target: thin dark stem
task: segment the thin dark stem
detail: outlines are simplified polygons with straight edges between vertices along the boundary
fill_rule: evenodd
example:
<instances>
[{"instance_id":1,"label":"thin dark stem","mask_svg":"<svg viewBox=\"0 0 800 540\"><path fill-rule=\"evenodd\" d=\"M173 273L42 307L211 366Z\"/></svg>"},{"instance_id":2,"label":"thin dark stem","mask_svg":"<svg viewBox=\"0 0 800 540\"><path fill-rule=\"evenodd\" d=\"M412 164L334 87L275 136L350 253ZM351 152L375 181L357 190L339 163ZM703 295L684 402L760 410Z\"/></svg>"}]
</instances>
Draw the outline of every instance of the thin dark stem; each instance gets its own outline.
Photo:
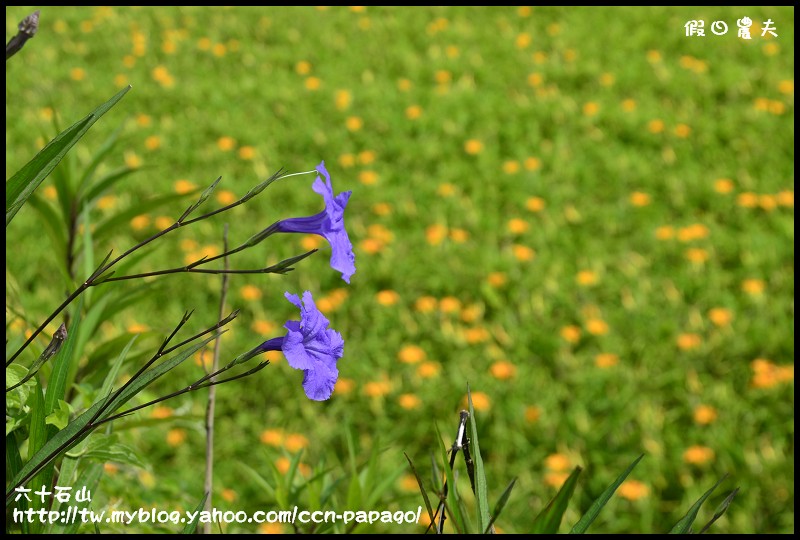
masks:
<instances>
[{"instance_id":1,"label":"thin dark stem","mask_svg":"<svg viewBox=\"0 0 800 540\"><path fill-rule=\"evenodd\" d=\"M268 365L269 361L265 360L253 368L241 374L224 379L216 380L208 380L231 368L231 366L227 365L212 373L205 376L184 388L180 390L150 401L144 404L136 406L121 413L106 418L93 424L93 428L103 424L129 415L135 412L158 403L163 402L183 394L229 382L249 376L259 371Z\"/></svg>"},{"instance_id":2,"label":"thin dark stem","mask_svg":"<svg viewBox=\"0 0 800 540\"><path fill-rule=\"evenodd\" d=\"M205 426L206 430L206 460L204 486L204 492L206 496L205 511L212 512L212 499L211 495L213 487L214 428L215 426L214 417L216 398L216 387L212 385L209 389ZM228 274L222 274L219 313L220 319L224 313L228 288ZM212 365L212 373L218 370L221 340L219 337L215 340ZM228 226L226 222L223 233L223 250L227 253L228 245ZM211 523L204 523L204 534L211 534ZM229 260L227 255L224 259L224 270L229 270Z\"/></svg>"},{"instance_id":3,"label":"thin dark stem","mask_svg":"<svg viewBox=\"0 0 800 540\"><path fill-rule=\"evenodd\" d=\"M84 283L80 285L67 298L32 334L7 361L6 366L10 365L44 329L53 319L57 316L74 300L88 288L96 284L95 281L121 260L146 245L176 229L211 217L219 213L226 211L242 204L251 198L246 195L237 201L219 209L200 216L191 220L178 221L165 229L156 233L147 239L133 246L116 258L96 270ZM283 177L282 169L263 183L268 183ZM263 270L256 271L230 271L230 273L268 273ZM102 282L124 279L106 277ZM171 273L187 270L181 269L175 269L162 273ZM142 274L136 277L145 277L149 275L160 275L160 272L150 274ZM198 273L221 273L217 271L198 271Z\"/></svg>"},{"instance_id":4,"label":"thin dark stem","mask_svg":"<svg viewBox=\"0 0 800 540\"><path fill-rule=\"evenodd\" d=\"M230 322L238 313L238 309L214 325L171 348L165 349L166 345L180 328L188 321L188 314L184 315L183 319L178 323L177 327L165 341L157 353L133 376L115 392L104 399L103 404L86 424L64 443L54 450L34 469L7 492L7 502L13 494L15 488L22 485L35 475L44 467L75 442L109 419L105 419L100 422L95 422L142 373L162 356L186 344L220 328ZM178 392L170 395L160 400L168 399L184 392ZM204 377L194 385L205 381L208 377ZM190 390L201 388L190 385ZM116 415L110 418L116 418L121 415Z\"/></svg>"}]
</instances>

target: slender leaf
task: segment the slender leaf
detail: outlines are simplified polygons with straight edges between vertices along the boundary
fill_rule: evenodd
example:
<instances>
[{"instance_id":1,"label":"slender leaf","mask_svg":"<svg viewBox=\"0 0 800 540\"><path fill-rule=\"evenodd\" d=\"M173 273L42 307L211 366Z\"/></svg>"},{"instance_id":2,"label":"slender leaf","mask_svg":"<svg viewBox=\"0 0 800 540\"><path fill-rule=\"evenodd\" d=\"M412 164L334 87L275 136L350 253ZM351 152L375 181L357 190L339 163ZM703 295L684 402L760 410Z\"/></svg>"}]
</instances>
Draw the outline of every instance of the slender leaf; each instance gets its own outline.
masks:
<instances>
[{"instance_id":1,"label":"slender leaf","mask_svg":"<svg viewBox=\"0 0 800 540\"><path fill-rule=\"evenodd\" d=\"M556 495L540 513L535 518L530 530L534 534L556 534L573 493L577 482L578 477L582 471L581 467L576 467L567 479Z\"/></svg>"},{"instance_id":2,"label":"slender leaf","mask_svg":"<svg viewBox=\"0 0 800 540\"><path fill-rule=\"evenodd\" d=\"M106 190L110 189L113 185L122 180L132 173L144 171L145 167L131 168L133 167L124 166L113 170L104 175L95 182L88 190L83 199L85 203L89 204L102 195Z\"/></svg>"},{"instance_id":3,"label":"slender leaf","mask_svg":"<svg viewBox=\"0 0 800 540\"><path fill-rule=\"evenodd\" d=\"M198 517L200 512L203 511L206 501L210 493L205 493L199 504L194 509L195 518L188 522L186 524L183 530L182 529L182 534L195 534L199 521Z\"/></svg>"},{"instance_id":4,"label":"slender leaf","mask_svg":"<svg viewBox=\"0 0 800 540\"><path fill-rule=\"evenodd\" d=\"M469 407L470 418L469 418L471 438L470 443L472 458L474 462L475 470L475 477L476 501L478 506L479 530L486 530L489 525L490 515L487 486L484 467L480 451L476 421L469 385L467 385L467 392Z\"/></svg>"},{"instance_id":5,"label":"slender leaf","mask_svg":"<svg viewBox=\"0 0 800 540\"><path fill-rule=\"evenodd\" d=\"M671 534L684 534L690 531L693 523L696 518L700 508L702 505L718 486L727 478L727 474L718 480L697 502L695 502L684 517L676 523L674 527L668 532Z\"/></svg>"},{"instance_id":6,"label":"slender leaf","mask_svg":"<svg viewBox=\"0 0 800 540\"><path fill-rule=\"evenodd\" d=\"M424 487L422 480L409 456L404 452L404 455L409 463L413 474L417 481L419 489L424 501L427 512L431 522L433 522L434 518L434 512L429 498L427 492Z\"/></svg>"},{"instance_id":7,"label":"slender leaf","mask_svg":"<svg viewBox=\"0 0 800 540\"><path fill-rule=\"evenodd\" d=\"M506 505L515 484L518 478L514 478L509 484L503 492L496 505L492 513L492 516L489 524L483 532L487 534L491 532L493 524L500 515L505 506Z\"/></svg>"},{"instance_id":8,"label":"slender leaf","mask_svg":"<svg viewBox=\"0 0 800 540\"><path fill-rule=\"evenodd\" d=\"M613 494L639 462L645 456L642 454L613 482L602 493L592 504L588 510L573 527L570 531L570 534L583 534L596 518L599 513L611 498Z\"/></svg>"},{"instance_id":9,"label":"slender leaf","mask_svg":"<svg viewBox=\"0 0 800 540\"><path fill-rule=\"evenodd\" d=\"M58 135L29 162L6 183L6 227L10 224L16 214L35 190L57 165L68 151L77 143L94 123L119 101L132 87L128 86L96 109L85 118Z\"/></svg>"},{"instance_id":10,"label":"slender leaf","mask_svg":"<svg viewBox=\"0 0 800 540\"><path fill-rule=\"evenodd\" d=\"M103 467L103 463L89 463L83 471L78 477L74 485L79 489L85 487L88 492L94 493L102 477ZM52 533L63 534L76 534L81 524L81 520L75 520L66 526L58 524L53 529ZM87 508L91 502L89 499L82 501L73 501L68 504L76 507L77 511ZM95 529L97 530L98 526L95 522Z\"/></svg>"},{"instance_id":11,"label":"slender leaf","mask_svg":"<svg viewBox=\"0 0 800 540\"><path fill-rule=\"evenodd\" d=\"M738 486L735 490L730 493L720 505L717 509L714 515L710 521L699 531L699 534L702 534L706 532L714 522L718 520L727 510L729 506L739 491Z\"/></svg>"}]
</instances>

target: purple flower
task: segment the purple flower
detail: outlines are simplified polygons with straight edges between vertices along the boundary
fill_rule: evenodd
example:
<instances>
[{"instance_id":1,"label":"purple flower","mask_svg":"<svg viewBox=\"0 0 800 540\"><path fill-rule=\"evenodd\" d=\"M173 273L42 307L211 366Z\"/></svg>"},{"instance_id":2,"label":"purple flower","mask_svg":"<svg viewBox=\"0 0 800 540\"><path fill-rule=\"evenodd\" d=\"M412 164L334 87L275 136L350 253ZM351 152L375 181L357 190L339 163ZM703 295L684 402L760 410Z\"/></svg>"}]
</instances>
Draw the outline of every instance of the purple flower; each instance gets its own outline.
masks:
<instances>
[{"instance_id":1,"label":"purple flower","mask_svg":"<svg viewBox=\"0 0 800 540\"><path fill-rule=\"evenodd\" d=\"M318 174L311 188L323 197L325 204L325 210L313 216L297 218L291 218L280 221L275 225L277 232L294 232L318 234L327 239L331 246L332 252L330 263L332 268L341 272L343 280L349 284L351 276L355 273L354 256L352 246L344 226L344 211L352 191L343 192L334 197L330 176L322 161L315 169L326 178L325 183Z\"/></svg>"},{"instance_id":2,"label":"purple flower","mask_svg":"<svg viewBox=\"0 0 800 540\"><path fill-rule=\"evenodd\" d=\"M304 370L303 388L306 394L312 400L323 401L330 398L338 377L337 360L343 356L344 341L340 333L328 327L329 321L317 308L309 291L303 293L302 304L299 296L286 292L285 296L289 301L300 309L300 321L288 320L284 326L288 331L287 336L270 339L242 357L242 362L260 353L271 350L282 350L291 368Z\"/></svg>"}]
</instances>

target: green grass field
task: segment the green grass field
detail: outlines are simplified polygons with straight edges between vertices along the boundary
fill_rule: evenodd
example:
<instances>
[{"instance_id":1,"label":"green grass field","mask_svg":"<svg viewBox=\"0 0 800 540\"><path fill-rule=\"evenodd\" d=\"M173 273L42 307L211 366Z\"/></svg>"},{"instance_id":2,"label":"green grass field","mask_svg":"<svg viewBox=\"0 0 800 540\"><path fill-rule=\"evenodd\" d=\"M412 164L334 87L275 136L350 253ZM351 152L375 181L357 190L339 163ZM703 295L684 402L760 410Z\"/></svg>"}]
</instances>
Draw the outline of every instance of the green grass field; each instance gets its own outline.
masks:
<instances>
[{"instance_id":1,"label":"green grass field","mask_svg":"<svg viewBox=\"0 0 800 540\"><path fill-rule=\"evenodd\" d=\"M473 395L492 502L515 476L519 480L496 526L501 532L522 533L576 465L585 469L561 530L567 531L600 493L642 452L645 456L589 532L665 532L725 473L731 475L700 512L704 523L735 486L742 489L713 532L786 533L794 532L794 40L792 7L647 8L277 7L42 8L39 33L7 62L6 119L8 179L60 130L79 120L129 83L133 88L72 151L68 165L80 171L112 132L121 128L122 142L103 167L135 166L137 171L97 201L89 217L94 225L121 213L115 232L95 236L94 253L121 252L176 220L197 193L156 205L148 200L203 187L223 176L209 208L226 204L281 168L308 172L324 159L336 191L353 190L345 217L358 268L348 287L329 266L330 248L313 237L279 235L230 259L233 268L258 268L317 247L321 250L286 275L232 275L227 310L243 310L222 342L226 359L283 333L282 324L297 313L282 295L310 290L346 343L339 382L330 402L311 402L303 394L300 375L279 356L256 376L218 387L214 507L252 512L282 505L259 478L300 450L303 475L326 471L330 481L365 463L374 449L381 451L376 470L391 484L374 502L374 509L416 509L422 501L402 452L430 477L430 454L438 452L434 423L450 445L469 383ZM205 394L189 394L114 423L116 432L146 461L146 468L109 462L93 500L95 507L192 509L203 495ZM163 340L186 310L195 309L189 334L217 322L220 277L178 274L155 279L150 293L106 323L87 345L82 362L102 367L84 383L97 386L131 333L140 333L125 373ZM279 219L320 212L321 198L310 190L313 174L280 180L245 206L168 236L134 270L141 272L181 265L220 251L226 222L232 246ZM35 328L65 297L64 259L28 206L7 229L7 339ZM202 368L188 361L179 375L160 383L161 394L191 382ZM37 7L6 7L7 39L16 33L16 24ZM684 24L693 18L706 20L706 37L685 37ZM737 38L736 20L748 15L754 22L750 41ZM423 526L384 526L356 531L423 532ZM48 178L37 192L55 207L53 186ZM778 37L760 36L765 20L772 20ZM716 19L731 27L724 36L709 31ZM314 499L301 491L297 505L310 507ZM73 405L84 408L79 379ZM73 289L86 273L78 260ZM140 283L107 285L133 292ZM257 530L230 524L226 533ZM103 532L135 529L109 525Z\"/></svg>"}]
</instances>

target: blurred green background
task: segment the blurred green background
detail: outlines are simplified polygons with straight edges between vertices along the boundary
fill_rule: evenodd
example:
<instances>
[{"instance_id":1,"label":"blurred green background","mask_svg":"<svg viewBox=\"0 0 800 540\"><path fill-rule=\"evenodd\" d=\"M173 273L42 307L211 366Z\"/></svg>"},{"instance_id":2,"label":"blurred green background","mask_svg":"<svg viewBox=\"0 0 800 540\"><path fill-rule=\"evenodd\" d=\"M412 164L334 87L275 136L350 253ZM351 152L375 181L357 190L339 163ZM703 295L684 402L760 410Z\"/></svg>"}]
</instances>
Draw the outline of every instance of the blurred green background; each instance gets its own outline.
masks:
<instances>
[{"instance_id":1,"label":"blurred green background","mask_svg":"<svg viewBox=\"0 0 800 540\"><path fill-rule=\"evenodd\" d=\"M282 296L309 290L346 342L337 389L328 403L311 402L302 394L301 376L278 357L255 377L219 387L214 507L250 511L277 507L248 467L264 475L299 450L305 473L348 468L348 435L359 464L377 447L385 478L396 478L375 509L412 509L422 503L402 452L425 471L436 450L434 422L451 442L469 383L476 408L492 502L513 477L520 478L497 526L501 532L523 532L575 465L586 469L564 523L571 526L600 492L642 452L645 456L590 531L617 533L666 531L726 472L725 490L742 489L713 532L786 533L794 531L794 208L794 9L790 7L531 8L527 7L60 7L42 8L39 32L6 66L7 179L57 133L130 84L133 88L73 150L71 165L79 171L114 130L122 129L123 144L104 166L140 169L95 203L92 224L139 206L147 210L125 217L115 234L96 239L95 253L120 252L174 222L201 189L223 176L209 208L225 205L277 170L309 171L324 159L336 191L353 190L345 217L358 268L348 287L329 266L330 248L312 237L280 235L231 259L233 268L258 268L318 246L320 251L285 276L232 276L228 308L243 310L222 344L225 359L283 333L281 326L297 312ZM95 505L194 509L202 493L204 396L191 393L117 423L123 435L150 463L146 470L109 462ZM232 246L279 219L314 214L323 208L307 174L277 182L251 203L166 237L136 271L178 266L221 250L225 222ZM60 258L31 208L24 208L7 230L7 303L25 316L7 315L8 332L19 334L36 327L65 297ZM186 332L195 332L217 321L220 280L217 276L179 275L160 278L149 296L104 324L93 346L127 333L141 333L135 351L151 354L187 309L197 310ZM189 361L182 374L160 386L167 393L196 379L202 368ZM6 7L7 40L35 7ZM705 20L706 37L686 37L684 24L691 19ZM736 20L748 15L753 21L751 41L736 37ZM147 199L189 191L183 200L148 207ZM725 494L718 491L700 516L707 521ZM47 179L38 192L52 202L55 190ZM728 34L713 35L710 24L726 21ZM422 532L422 526L396 526L384 530ZM769 18L778 36L760 35Z\"/></svg>"}]
</instances>

